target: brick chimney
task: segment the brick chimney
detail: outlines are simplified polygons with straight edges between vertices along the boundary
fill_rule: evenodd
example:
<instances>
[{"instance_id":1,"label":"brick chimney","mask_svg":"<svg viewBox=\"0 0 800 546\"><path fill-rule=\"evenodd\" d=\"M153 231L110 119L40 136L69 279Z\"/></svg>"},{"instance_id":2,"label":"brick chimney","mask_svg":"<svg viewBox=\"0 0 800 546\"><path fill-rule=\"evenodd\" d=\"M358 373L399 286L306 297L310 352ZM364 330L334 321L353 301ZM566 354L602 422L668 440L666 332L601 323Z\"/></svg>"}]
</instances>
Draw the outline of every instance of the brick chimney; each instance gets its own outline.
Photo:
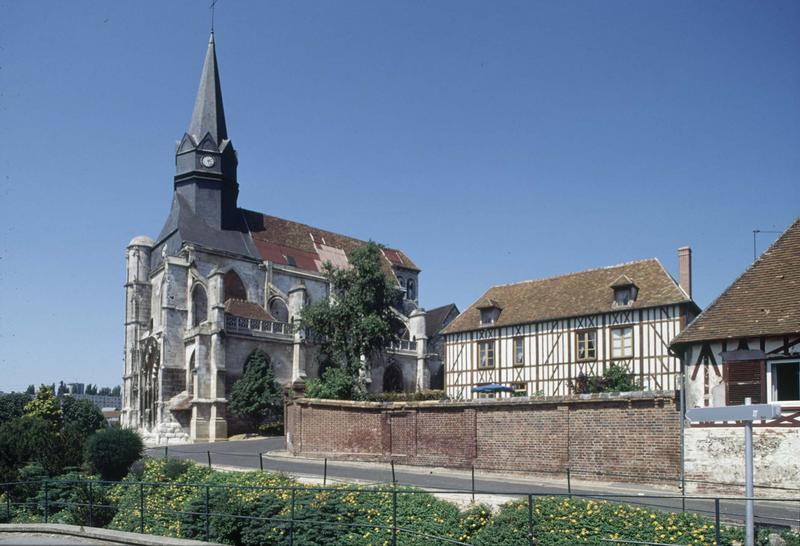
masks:
<instances>
[{"instance_id":1,"label":"brick chimney","mask_svg":"<svg viewBox=\"0 0 800 546\"><path fill-rule=\"evenodd\" d=\"M679 284L691 299L692 295L692 251L690 247L686 246L678 248L679 274Z\"/></svg>"}]
</instances>

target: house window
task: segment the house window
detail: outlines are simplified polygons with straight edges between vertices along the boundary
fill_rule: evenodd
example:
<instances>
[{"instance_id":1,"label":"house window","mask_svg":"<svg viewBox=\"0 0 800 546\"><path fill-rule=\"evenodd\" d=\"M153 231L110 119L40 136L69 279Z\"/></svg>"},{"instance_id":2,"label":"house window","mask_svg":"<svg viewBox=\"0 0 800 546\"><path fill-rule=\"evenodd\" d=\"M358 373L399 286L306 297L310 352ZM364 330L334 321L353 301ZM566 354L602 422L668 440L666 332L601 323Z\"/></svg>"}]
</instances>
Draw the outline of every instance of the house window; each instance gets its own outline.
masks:
<instances>
[{"instance_id":1,"label":"house window","mask_svg":"<svg viewBox=\"0 0 800 546\"><path fill-rule=\"evenodd\" d=\"M413 279L408 279L407 284L407 289L406 293L407 295L407 299L412 300L416 299L415 283Z\"/></svg>"},{"instance_id":2,"label":"house window","mask_svg":"<svg viewBox=\"0 0 800 546\"><path fill-rule=\"evenodd\" d=\"M766 395L766 376L764 360L736 361L723 361L723 378L726 390L726 405L743 405L746 399L750 398L753 404L763 403Z\"/></svg>"},{"instance_id":3,"label":"house window","mask_svg":"<svg viewBox=\"0 0 800 546\"><path fill-rule=\"evenodd\" d=\"M620 306L625 306L632 302L632 292L631 287L623 287L621 288L616 288L614 292L614 300L615 305Z\"/></svg>"},{"instance_id":4,"label":"house window","mask_svg":"<svg viewBox=\"0 0 800 546\"><path fill-rule=\"evenodd\" d=\"M495 323L499 315L499 309L495 308L486 308L480 310L480 319L481 325L490 325Z\"/></svg>"},{"instance_id":5,"label":"house window","mask_svg":"<svg viewBox=\"0 0 800 546\"><path fill-rule=\"evenodd\" d=\"M616 328L611 330L612 343L611 352L612 358L627 358L633 356L633 327L624 327L622 328Z\"/></svg>"},{"instance_id":6,"label":"house window","mask_svg":"<svg viewBox=\"0 0 800 546\"><path fill-rule=\"evenodd\" d=\"M483 341L478 344L479 353L478 368L494 368L494 341Z\"/></svg>"},{"instance_id":7,"label":"house window","mask_svg":"<svg viewBox=\"0 0 800 546\"><path fill-rule=\"evenodd\" d=\"M770 364L770 397L769 402L800 401L800 362L776 362Z\"/></svg>"},{"instance_id":8,"label":"house window","mask_svg":"<svg viewBox=\"0 0 800 546\"><path fill-rule=\"evenodd\" d=\"M596 345L597 330L585 330L576 332L576 350L577 360L582 361L596 360L597 356Z\"/></svg>"},{"instance_id":9,"label":"house window","mask_svg":"<svg viewBox=\"0 0 800 546\"><path fill-rule=\"evenodd\" d=\"M527 384L523 382L519 382L517 383L511 383L510 385L514 390L511 397L523 397L528 395L527 388Z\"/></svg>"},{"instance_id":10,"label":"house window","mask_svg":"<svg viewBox=\"0 0 800 546\"><path fill-rule=\"evenodd\" d=\"M516 337L513 341L514 345L514 366L520 366L524 365L525 357L524 342L524 338L520 337Z\"/></svg>"}]
</instances>

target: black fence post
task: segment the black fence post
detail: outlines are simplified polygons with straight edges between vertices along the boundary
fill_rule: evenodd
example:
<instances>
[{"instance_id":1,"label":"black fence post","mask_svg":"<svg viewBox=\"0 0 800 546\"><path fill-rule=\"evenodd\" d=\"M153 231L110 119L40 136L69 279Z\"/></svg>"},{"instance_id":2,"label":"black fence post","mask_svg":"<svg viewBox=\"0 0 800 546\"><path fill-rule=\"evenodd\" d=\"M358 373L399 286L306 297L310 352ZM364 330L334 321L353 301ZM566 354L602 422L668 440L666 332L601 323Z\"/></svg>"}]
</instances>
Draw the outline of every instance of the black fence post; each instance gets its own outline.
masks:
<instances>
[{"instance_id":1,"label":"black fence post","mask_svg":"<svg viewBox=\"0 0 800 546\"><path fill-rule=\"evenodd\" d=\"M264 470L263 463L263 453L260 452L259 455L259 459L260 469L263 473Z\"/></svg>"},{"instance_id":2,"label":"black fence post","mask_svg":"<svg viewBox=\"0 0 800 546\"><path fill-rule=\"evenodd\" d=\"M47 479L43 481L44 494L45 498L44 507L44 522L48 524L49 514L49 505L48 488L48 484Z\"/></svg>"},{"instance_id":3,"label":"black fence post","mask_svg":"<svg viewBox=\"0 0 800 546\"><path fill-rule=\"evenodd\" d=\"M571 481L571 471L569 467L566 468L567 481L568 495L570 499L572 498Z\"/></svg>"},{"instance_id":4,"label":"black fence post","mask_svg":"<svg viewBox=\"0 0 800 546\"><path fill-rule=\"evenodd\" d=\"M721 546L721 540L720 531L721 533L720 524L720 499L715 497L715 542L716 546Z\"/></svg>"},{"instance_id":5,"label":"black fence post","mask_svg":"<svg viewBox=\"0 0 800 546\"><path fill-rule=\"evenodd\" d=\"M295 511L296 493L296 489L293 487L291 490L291 495L290 518L289 541L289 545L293 546L294 542L294 531Z\"/></svg>"},{"instance_id":6,"label":"black fence post","mask_svg":"<svg viewBox=\"0 0 800 546\"><path fill-rule=\"evenodd\" d=\"M528 542L529 546L534 546L533 529L533 495L528 493Z\"/></svg>"},{"instance_id":7,"label":"black fence post","mask_svg":"<svg viewBox=\"0 0 800 546\"><path fill-rule=\"evenodd\" d=\"M165 445L164 450L164 458L166 462L168 459L168 445Z\"/></svg>"},{"instance_id":8,"label":"black fence post","mask_svg":"<svg viewBox=\"0 0 800 546\"><path fill-rule=\"evenodd\" d=\"M475 469L473 464L471 467L471 485L472 499L472 503L476 502L475 501Z\"/></svg>"},{"instance_id":9,"label":"black fence post","mask_svg":"<svg viewBox=\"0 0 800 546\"><path fill-rule=\"evenodd\" d=\"M209 489L210 489L208 485L206 485L205 488L204 504L205 518L205 540L207 543L210 539L209 518Z\"/></svg>"},{"instance_id":10,"label":"black fence post","mask_svg":"<svg viewBox=\"0 0 800 546\"><path fill-rule=\"evenodd\" d=\"M395 463L393 459L390 461L391 465L392 479L392 484L396 484L395 464Z\"/></svg>"},{"instance_id":11,"label":"black fence post","mask_svg":"<svg viewBox=\"0 0 800 546\"><path fill-rule=\"evenodd\" d=\"M210 451L207 451L208 468L211 469L212 465L211 460L211 455Z\"/></svg>"},{"instance_id":12,"label":"black fence post","mask_svg":"<svg viewBox=\"0 0 800 546\"><path fill-rule=\"evenodd\" d=\"M397 491L395 487L392 492L392 540L391 542L392 546L397 546Z\"/></svg>"},{"instance_id":13,"label":"black fence post","mask_svg":"<svg viewBox=\"0 0 800 546\"><path fill-rule=\"evenodd\" d=\"M327 458L324 458L323 477L323 485L325 486L327 483Z\"/></svg>"},{"instance_id":14,"label":"black fence post","mask_svg":"<svg viewBox=\"0 0 800 546\"><path fill-rule=\"evenodd\" d=\"M89 498L88 507L89 512L88 515L88 521L89 527L93 527L93 485L92 481L88 481L89 488L88 493Z\"/></svg>"},{"instance_id":15,"label":"black fence post","mask_svg":"<svg viewBox=\"0 0 800 546\"><path fill-rule=\"evenodd\" d=\"M11 504L10 493L11 489L10 486L6 488L6 503L7 517L9 522L11 522L12 518L11 511Z\"/></svg>"},{"instance_id":16,"label":"black fence post","mask_svg":"<svg viewBox=\"0 0 800 546\"><path fill-rule=\"evenodd\" d=\"M144 512L145 508L144 497L144 484L141 482L139 482L140 509L140 533L144 535L145 523L145 516Z\"/></svg>"}]
</instances>

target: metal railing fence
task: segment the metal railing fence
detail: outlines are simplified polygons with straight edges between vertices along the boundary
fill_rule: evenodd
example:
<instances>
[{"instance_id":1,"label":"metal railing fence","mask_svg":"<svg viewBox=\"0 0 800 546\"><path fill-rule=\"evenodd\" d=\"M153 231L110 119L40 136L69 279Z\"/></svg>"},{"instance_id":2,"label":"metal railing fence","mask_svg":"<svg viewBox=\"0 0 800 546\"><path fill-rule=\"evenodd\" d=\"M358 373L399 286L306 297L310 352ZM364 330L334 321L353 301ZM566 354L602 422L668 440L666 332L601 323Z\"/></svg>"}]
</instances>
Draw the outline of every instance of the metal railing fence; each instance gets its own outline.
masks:
<instances>
[{"instance_id":1,"label":"metal railing fence","mask_svg":"<svg viewBox=\"0 0 800 546\"><path fill-rule=\"evenodd\" d=\"M216 528L219 520L269 523L276 543L285 543L294 546L296 539L310 529L332 529L337 533L344 529L348 532L373 531L381 543L385 541L394 546L408 539L420 539L428 543L470 545L456 537L413 528L410 521L402 521L398 513L399 501L406 495L434 494L443 495L494 495L519 499L527 512L527 526L524 530L528 546L539 544L537 537L537 503L547 499L606 501L621 505L639 503L663 511L668 508L654 501L689 500L697 505L692 512L707 512L713 516L714 544L722 546L723 521L736 514L723 510L723 502L730 506L743 504L745 497L614 494L555 494L547 492L514 493L481 490L473 492L461 490L428 490L391 485L378 487L293 485L262 486L233 484L131 481L113 482L90 479L70 480L47 479L0 483L6 520L13 521L16 507L23 507L39 515L46 524L64 508L77 509L80 521L74 522L89 526L105 526L114 512L124 509L130 511L138 522L138 532L145 533L154 530L146 524L150 516L169 516L181 521L185 528L194 529L194 537L210 541L212 525ZM335 507L342 503L361 501L361 496L389 500L389 516L387 521L346 521L321 517L325 512L313 511L320 503L320 493L333 498L329 505ZM259 495L269 494L283 501L259 514L235 512L236 496L231 493L241 494L250 492L257 511L263 508L255 502ZM775 528L800 527L800 497L794 498L760 498L755 500L781 506L794 506L796 517L787 519ZM181 509L166 508L155 502L160 496L179 496L184 489L194 490L193 502ZM598 539L605 543L663 545L681 542L651 542L609 537ZM120 499L127 490L129 494L125 506L108 501L113 490ZM14 491L23 487L29 496L32 488L36 491L35 495L22 498ZM212 510L212 499L216 506L229 507L228 511ZM711 507L700 511L699 506Z\"/></svg>"}]
</instances>

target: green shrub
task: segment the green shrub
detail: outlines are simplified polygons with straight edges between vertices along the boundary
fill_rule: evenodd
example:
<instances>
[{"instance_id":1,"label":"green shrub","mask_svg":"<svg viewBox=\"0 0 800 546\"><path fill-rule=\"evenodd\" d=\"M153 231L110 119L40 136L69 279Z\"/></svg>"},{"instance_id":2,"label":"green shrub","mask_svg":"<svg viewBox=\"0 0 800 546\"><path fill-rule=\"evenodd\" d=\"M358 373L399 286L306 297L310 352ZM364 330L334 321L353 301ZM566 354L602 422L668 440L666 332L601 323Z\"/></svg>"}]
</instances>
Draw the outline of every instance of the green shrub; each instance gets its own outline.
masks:
<instances>
[{"instance_id":1,"label":"green shrub","mask_svg":"<svg viewBox=\"0 0 800 546\"><path fill-rule=\"evenodd\" d=\"M112 519L116 511L109 497L110 485L99 482L96 476L85 477L76 472L71 472L47 481L47 496L45 497L44 487L40 487L36 497L37 512L43 516L46 502L49 516L49 522L85 526L105 527ZM91 512L89 506L91 501Z\"/></svg>"},{"instance_id":2,"label":"green shrub","mask_svg":"<svg viewBox=\"0 0 800 546\"><path fill-rule=\"evenodd\" d=\"M370 393L366 395L366 400L380 402L402 402L434 400L447 400L449 399L444 390L424 390L426 391L404 392L392 392Z\"/></svg>"},{"instance_id":3,"label":"green shrub","mask_svg":"<svg viewBox=\"0 0 800 546\"><path fill-rule=\"evenodd\" d=\"M714 543L714 527L712 521L693 514L671 513L655 511L648 508L593 500L572 500L563 498L546 497L534 499L533 526L537 546L567 546L575 544L609 544L602 539L656 542L675 544ZM483 530L477 533L472 542L477 546L523 546L528 544L528 511L527 500L506 504ZM741 531L733 528L722 528L723 544L730 544L734 540L740 539Z\"/></svg>"},{"instance_id":4,"label":"green shrub","mask_svg":"<svg viewBox=\"0 0 800 546\"><path fill-rule=\"evenodd\" d=\"M141 458L144 447L140 437L135 432L128 429L106 429L95 433L89 437L87 444L87 461L95 472L99 472L103 479L117 481L122 479L127 473L133 463Z\"/></svg>"},{"instance_id":5,"label":"green shrub","mask_svg":"<svg viewBox=\"0 0 800 546\"><path fill-rule=\"evenodd\" d=\"M363 399L363 394L354 383L350 372L342 368L332 366L325 369L321 378L313 378L308 380L306 384L305 396L312 398L346 400Z\"/></svg>"},{"instance_id":6,"label":"green shrub","mask_svg":"<svg viewBox=\"0 0 800 546\"><path fill-rule=\"evenodd\" d=\"M609 392L623 392L638 391L642 390L642 385L635 377L635 375L630 373L621 366L612 363L606 370L602 376L590 376L583 373L578 375L570 385L571 389L574 394L583 394Z\"/></svg>"}]
</instances>

